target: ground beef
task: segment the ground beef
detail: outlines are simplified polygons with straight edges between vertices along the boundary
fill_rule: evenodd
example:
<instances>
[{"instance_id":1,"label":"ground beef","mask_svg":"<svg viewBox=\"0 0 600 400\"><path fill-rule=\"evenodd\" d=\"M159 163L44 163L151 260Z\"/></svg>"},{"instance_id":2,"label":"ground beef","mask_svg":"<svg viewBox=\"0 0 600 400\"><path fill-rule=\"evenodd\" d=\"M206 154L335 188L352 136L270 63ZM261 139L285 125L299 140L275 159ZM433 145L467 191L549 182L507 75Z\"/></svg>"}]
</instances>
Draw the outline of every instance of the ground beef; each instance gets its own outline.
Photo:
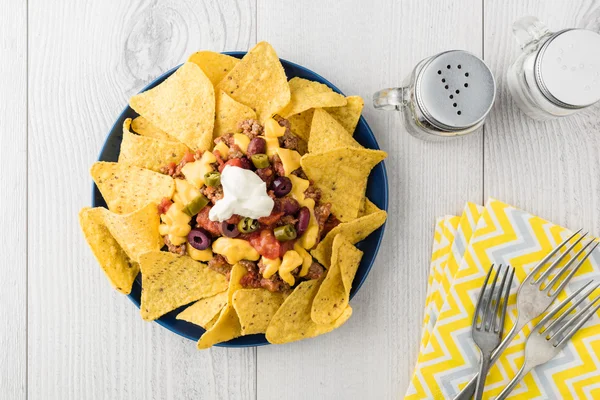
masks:
<instances>
[{"instance_id":1,"label":"ground beef","mask_svg":"<svg viewBox=\"0 0 600 400\"><path fill-rule=\"evenodd\" d=\"M279 137L280 146L287 149L298 151L299 143L299 139L288 129L287 128L284 134L280 139Z\"/></svg>"},{"instance_id":2,"label":"ground beef","mask_svg":"<svg viewBox=\"0 0 600 400\"><path fill-rule=\"evenodd\" d=\"M192 162L200 159L203 153L201 150L197 150L195 153L187 152L184 156L182 160L177 164L173 163L169 163L169 164L160 168L159 172L169 175L175 179L185 179L185 176L181 172L182 168L189 162Z\"/></svg>"},{"instance_id":3,"label":"ground beef","mask_svg":"<svg viewBox=\"0 0 600 400\"><path fill-rule=\"evenodd\" d=\"M290 285L285 282L280 278L278 272L269 279L263 278L260 281L260 286L272 292L282 292L286 291L290 289Z\"/></svg>"},{"instance_id":4,"label":"ground beef","mask_svg":"<svg viewBox=\"0 0 600 400\"><path fill-rule=\"evenodd\" d=\"M309 268L307 275L304 278L308 280L319 279L324 274L325 270L323 266L316 262L313 262Z\"/></svg>"},{"instance_id":5,"label":"ground beef","mask_svg":"<svg viewBox=\"0 0 600 400\"><path fill-rule=\"evenodd\" d=\"M216 254L208 263L208 267L213 270L224 275L228 275L232 267L222 255Z\"/></svg>"},{"instance_id":6,"label":"ground beef","mask_svg":"<svg viewBox=\"0 0 600 400\"><path fill-rule=\"evenodd\" d=\"M186 253L186 247L185 243L177 246L171 243L170 239L169 239L168 235L164 235L163 238L164 243L167 247L169 252L171 252L180 255L185 255Z\"/></svg>"},{"instance_id":7,"label":"ground beef","mask_svg":"<svg viewBox=\"0 0 600 400\"><path fill-rule=\"evenodd\" d=\"M220 184L218 187L206 186L205 186L199 191L204 195L214 204L219 200L223 198L224 197L223 188Z\"/></svg>"},{"instance_id":8,"label":"ground beef","mask_svg":"<svg viewBox=\"0 0 600 400\"><path fill-rule=\"evenodd\" d=\"M294 170L291 174L296 176L302 179L308 180L308 178L305 174L302 168L297 168L299 169Z\"/></svg>"},{"instance_id":9,"label":"ground beef","mask_svg":"<svg viewBox=\"0 0 600 400\"><path fill-rule=\"evenodd\" d=\"M237 144L232 144L230 147L228 157L229 159L240 158L244 157L244 154L240 148Z\"/></svg>"},{"instance_id":10,"label":"ground beef","mask_svg":"<svg viewBox=\"0 0 600 400\"><path fill-rule=\"evenodd\" d=\"M259 269L256 262L251 261L247 260L242 260L240 261L239 262L240 266L245 267L248 272L252 272L254 271L258 272L260 270Z\"/></svg>"},{"instance_id":11,"label":"ground beef","mask_svg":"<svg viewBox=\"0 0 600 400\"><path fill-rule=\"evenodd\" d=\"M328 234L334 228L341 223L332 213L326 221L322 229L320 231L320 237L322 238Z\"/></svg>"},{"instance_id":12,"label":"ground beef","mask_svg":"<svg viewBox=\"0 0 600 400\"><path fill-rule=\"evenodd\" d=\"M160 168L159 172L163 174L169 175L175 179L185 179L185 178L181 172L181 170L185 164L186 163L180 164L176 164L172 162L167 165Z\"/></svg>"},{"instance_id":13,"label":"ground beef","mask_svg":"<svg viewBox=\"0 0 600 400\"><path fill-rule=\"evenodd\" d=\"M291 132L291 123L286 119L278 115L275 115L274 118L278 121L279 125L286 128L285 132L283 136L279 138L279 143L281 147L292 150L298 150L299 144L299 138Z\"/></svg>"},{"instance_id":14,"label":"ground beef","mask_svg":"<svg viewBox=\"0 0 600 400\"><path fill-rule=\"evenodd\" d=\"M279 125L288 128L286 129L291 129L291 123L286 119L277 114L273 116L274 119L278 121Z\"/></svg>"},{"instance_id":15,"label":"ground beef","mask_svg":"<svg viewBox=\"0 0 600 400\"><path fill-rule=\"evenodd\" d=\"M216 138L214 141L215 144L222 142L228 146L229 147L234 144L234 140L233 133L228 133Z\"/></svg>"},{"instance_id":16,"label":"ground beef","mask_svg":"<svg viewBox=\"0 0 600 400\"><path fill-rule=\"evenodd\" d=\"M277 226L281 226L290 224L295 226L296 222L298 221L297 218L292 215L284 215L276 224Z\"/></svg>"},{"instance_id":17,"label":"ground beef","mask_svg":"<svg viewBox=\"0 0 600 400\"><path fill-rule=\"evenodd\" d=\"M276 154L272 156L271 161L272 166L276 174L280 176L285 176L285 170L281 161L280 157Z\"/></svg>"},{"instance_id":18,"label":"ground beef","mask_svg":"<svg viewBox=\"0 0 600 400\"><path fill-rule=\"evenodd\" d=\"M238 263L242 266L247 269L247 273L241 278L240 283L242 287L247 288L261 288L261 277L259 274L259 269L255 263L251 261L243 260Z\"/></svg>"},{"instance_id":19,"label":"ground beef","mask_svg":"<svg viewBox=\"0 0 600 400\"><path fill-rule=\"evenodd\" d=\"M320 233L324 228L325 224L331 214L331 204L329 203L324 203L326 204L321 204L315 207L314 210L315 218L316 218Z\"/></svg>"},{"instance_id":20,"label":"ground beef","mask_svg":"<svg viewBox=\"0 0 600 400\"><path fill-rule=\"evenodd\" d=\"M270 165L269 167L258 169L255 171L258 176L265 182L267 187L270 187L271 184L275 176L274 177L274 172L272 167Z\"/></svg>"},{"instance_id":21,"label":"ground beef","mask_svg":"<svg viewBox=\"0 0 600 400\"><path fill-rule=\"evenodd\" d=\"M249 119L243 121L239 123L238 127L241 129L242 133L246 135L251 139L260 135L263 134L264 128L259 122L253 119Z\"/></svg>"},{"instance_id":22,"label":"ground beef","mask_svg":"<svg viewBox=\"0 0 600 400\"><path fill-rule=\"evenodd\" d=\"M317 188L310 184L309 186L304 193L305 197L306 198L314 199L315 203L318 203L321 197L321 191Z\"/></svg>"}]
</instances>

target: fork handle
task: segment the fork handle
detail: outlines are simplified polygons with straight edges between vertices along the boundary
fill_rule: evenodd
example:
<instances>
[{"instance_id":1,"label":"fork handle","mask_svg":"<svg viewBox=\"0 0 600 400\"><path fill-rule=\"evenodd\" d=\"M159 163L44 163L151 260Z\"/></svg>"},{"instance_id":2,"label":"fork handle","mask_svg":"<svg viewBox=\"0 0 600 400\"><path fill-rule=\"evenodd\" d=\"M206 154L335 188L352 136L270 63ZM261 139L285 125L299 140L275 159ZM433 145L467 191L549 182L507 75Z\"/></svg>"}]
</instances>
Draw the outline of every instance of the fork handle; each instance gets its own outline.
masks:
<instances>
[{"instance_id":1,"label":"fork handle","mask_svg":"<svg viewBox=\"0 0 600 400\"><path fill-rule=\"evenodd\" d=\"M512 391L516 386L522 379L532 368L532 366L526 364L525 362L516 375L507 385L502 391L496 398L496 400L503 400L507 398Z\"/></svg>"},{"instance_id":2,"label":"fork handle","mask_svg":"<svg viewBox=\"0 0 600 400\"><path fill-rule=\"evenodd\" d=\"M517 319L515 323L507 335L497 349L493 352L492 357L491 364L493 364L499 359L503 352L522 329L527 323L527 321L523 321L523 318L521 318L520 314L517 314ZM475 375L469 382L462 390L459 394L455 396L453 400L471 400L475 392L476 383L479 375Z\"/></svg>"},{"instance_id":3,"label":"fork handle","mask_svg":"<svg viewBox=\"0 0 600 400\"><path fill-rule=\"evenodd\" d=\"M488 373L491 366L491 354L487 353L485 355L482 351L481 355L481 359L479 373L477 377L477 382L475 392L475 400L481 400L483 396L486 379Z\"/></svg>"}]
</instances>

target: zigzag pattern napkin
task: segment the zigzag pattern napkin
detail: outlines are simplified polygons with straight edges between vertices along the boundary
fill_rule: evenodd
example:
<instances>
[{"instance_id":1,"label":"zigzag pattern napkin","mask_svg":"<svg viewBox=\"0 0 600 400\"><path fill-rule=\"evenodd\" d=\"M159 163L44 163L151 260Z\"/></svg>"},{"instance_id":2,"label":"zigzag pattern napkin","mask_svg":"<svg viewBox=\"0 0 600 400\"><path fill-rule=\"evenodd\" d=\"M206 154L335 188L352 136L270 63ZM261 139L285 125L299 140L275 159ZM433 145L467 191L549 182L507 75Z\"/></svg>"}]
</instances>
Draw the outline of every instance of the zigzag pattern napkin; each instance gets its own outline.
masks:
<instances>
[{"instance_id":1,"label":"zigzag pattern napkin","mask_svg":"<svg viewBox=\"0 0 600 400\"><path fill-rule=\"evenodd\" d=\"M425 326L422 348L411 384L406 395L406 399L445 399L454 397L476 372L479 358L478 350L471 337L471 323L477 297L489 265L493 263L511 264L517 269L506 326L507 332L515 320L514 294L518 285L535 265L570 233L566 229L499 201L491 199L482 211L474 205L468 205L460 219L441 278L436 287L431 289L428 306L430 315ZM600 315L597 315L581 330L558 356L548 363L534 369L513 391L510 399L600 399ZM485 398L492 398L498 394L520 368L523 358L525 332L520 332L487 377ZM558 300L562 299L591 279L600 280L600 251L596 250L586 262ZM446 300L437 315L431 303L434 299L434 292ZM435 275L430 282L436 285ZM436 320L428 334L432 320ZM455 273L450 270L457 266ZM581 243L574 250L581 248Z\"/></svg>"}]
</instances>

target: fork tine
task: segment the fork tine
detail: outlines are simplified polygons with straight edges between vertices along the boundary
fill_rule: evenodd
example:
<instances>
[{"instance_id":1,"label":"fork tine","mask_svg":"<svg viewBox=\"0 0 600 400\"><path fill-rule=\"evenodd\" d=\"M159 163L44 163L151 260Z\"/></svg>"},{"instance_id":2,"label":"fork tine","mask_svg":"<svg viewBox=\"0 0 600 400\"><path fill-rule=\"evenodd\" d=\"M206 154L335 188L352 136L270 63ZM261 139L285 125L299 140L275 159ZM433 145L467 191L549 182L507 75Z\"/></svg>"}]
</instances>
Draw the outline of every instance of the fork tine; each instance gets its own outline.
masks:
<instances>
[{"instance_id":1,"label":"fork tine","mask_svg":"<svg viewBox=\"0 0 600 400\"><path fill-rule=\"evenodd\" d=\"M496 295L496 303L494 308L493 317L494 317L490 329L494 332L498 333L500 328L499 325L501 316L497 315L500 308L500 303L503 298L504 294L504 286L505 286L508 274L511 268L510 265L507 265L504 271L501 282ZM497 273L500 274L500 271Z\"/></svg>"},{"instance_id":2,"label":"fork tine","mask_svg":"<svg viewBox=\"0 0 600 400\"><path fill-rule=\"evenodd\" d=\"M537 330L541 330L546 323L551 319L562 309L593 282L592 279L585 284L574 292L564 300L557 305L545 316L540 320L536 326Z\"/></svg>"},{"instance_id":3,"label":"fork tine","mask_svg":"<svg viewBox=\"0 0 600 400\"><path fill-rule=\"evenodd\" d=\"M510 295L512 284L514 277L515 273L515 269L511 267L511 273L510 273L508 282L506 288L506 292L504 296L504 302L500 320L499 331L500 336L503 336L505 320L506 316L508 303Z\"/></svg>"},{"instance_id":4,"label":"fork tine","mask_svg":"<svg viewBox=\"0 0 600 400\"><path fill-rule=\"evenodd\" d=\"M575 317L570 320L553 335L550 339L554 338L561 334L568 329L571 328L559 342L555 344L556 347L561 345L570 339L600 308L600 304L592 309L591 309L600 298L600 295L593 300L579 313Z\"/></svg>"},{"instance_id":5,"label":"fork tine","mask_svg":"<svg viewBox=\"0 0 600 400\"><path fill-rule=\"evenodd\" d=\"M559 293L563 290L570 281L572 277L576 274L579 269L583 264L596 248L599 244L597 241L592 248L579 262L566 277L561 283L556 290L552 293L548 292L553 299L555 299Z\"/></svg>"},{"instance_id":6,"label":"fork tine","mask_svg":"<svg viewBox=\"0 0 600 400\"><path fill-rule=\"evenodd\" d=\"M492 307L494 293L496 285L500 272L502 268L501 264L495 273L493 281L489 290L489 296L487 296L486 307L484 311L485 312L484 325L484 330L487 331L493 326L493 322L495 317L492 313Z\"/></svg>"},{"instance_id":7,"label":"fork tine","mask_svg":"<svg viewBox=\"0 0 600 400\"><path fill-rule=\"evenodd\" d=\"M553 262L542 274L539 278L534 281L534 283L539 283L543 282L564 259L571 251L575 246L585 238L588 233L586 232L573 243Z\"/></svg>"},{"instance_id":8,"label":"fork tine","mask_svg":"<svg viewBox=\"0 0 600 400\"><path fill-rule=\"evenodd\" d=\"M588 314L583 317L575 326L572 330L568 332L562 340L555 345L556 347L561 346L573 337L584 324L594 315L600 310L600 302L594 309L589 311ZM597 297L592 303L592 304L596 302L600 297Z\"/></svg>"},{"instance_id":9,"label":"fork tine","mask_svg":"<svg viewBox=\"0 0 600 400\"><path fill-rule=\"evenodd\" d=\"M596 284L596 285L587 290L584 294L581 295L579 299L575 302L565 311L548 326L546 327L545 331L549 331L559 324L569 315L595 290L600 286L600 284Z\"/></svg>"},{"instance_id":10,"label":"fork tine","mask_svg":"<svg viewBox=\"0 0 600 400\"><path fill-rule=\"evenodd\" d=\"M540 261L536 267L529 273L525 279L526 282L529 279L534 277L555 254L572 239L582 231L582 229L575 232L569 237L562 242Z\"/></svg>"},{"instance_id":11,"label":"fork tine","mask_svg":"<svg viewBox=\"0 0 600 400\"><path fill-rule=\"evenodd\" d=\"M547 286L548 293L550 293L552 287L559 281L562 276L571 266L578 258L582 254L586 251L586 249L592 244L596 242L592 239L587 243L562 267L560 269L554 277L550 281ZM578 268L584 262L579 262L576 268ZM598 244L597 242L590 252L594 250ZM583 260L587 259L587 256Z\"/></svg>"},{"instance_id":12,"label":"fork tine","mask_svg":"<svg viewBox=\"0 0 600 400\"><path fill-rule=\"evenodd\" d=\"M482 305L483 297L486 288L492 271L494 268L494 264L492 264L489 269L483 285L479 294L473 319L473 327L476 328L478 327L477 319L482 309ZM481 315L481 321L483 325L484 320L483 315Z\"/></svg>"}]
</instances>

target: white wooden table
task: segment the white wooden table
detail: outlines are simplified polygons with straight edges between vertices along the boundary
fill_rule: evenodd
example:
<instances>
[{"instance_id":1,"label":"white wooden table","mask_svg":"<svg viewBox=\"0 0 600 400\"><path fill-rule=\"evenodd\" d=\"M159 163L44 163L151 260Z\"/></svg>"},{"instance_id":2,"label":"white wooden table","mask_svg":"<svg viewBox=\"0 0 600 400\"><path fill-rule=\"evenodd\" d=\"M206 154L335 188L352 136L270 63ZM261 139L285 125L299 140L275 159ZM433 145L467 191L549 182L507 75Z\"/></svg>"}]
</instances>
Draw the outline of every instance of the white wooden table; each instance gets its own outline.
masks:
<instances>
[{"instance_id":1,"label":"white wooden table","mask_svg":"<svg viewBox=\"0 0 600 400\"><path fill-rule=\"evenodd\" d=\"M587 0L348 0L344 1L182 0L154 1L0 0L0 225L3 251L0 260L0 399L391 399L403 396L416 362L434 217L459 213L466 200L482 203L490 195L569 227L584 227L600 235L600 120L597 107L572 118L546 123L534 123L517 110L508 93L503 74L518 51L509 26L519 16L535 14L555 29L574 26L600 29L600 2ZM354 315L344 327L328 335L293 344L243 349L216 348L200 353L192 343L153 323L143 322L132 302L110 288L83 240L77 220L77 210L90 204L91 180L87 171L97 156L108 130L132 93L197 50L246 50L261 39L272 43L282 58L297 62L325 76L345 92L366 98L365 116L383 149L389 151L390 205L386 237L372 272L353 302ZM500 93L484 132L459 140L433 144L412 139L402 128L399 114L376 112L369 103L372 93L381 88L397 85L420 59L451 47L465 49L485 58L497 78Z\"/></svg>"}]
</instances>

